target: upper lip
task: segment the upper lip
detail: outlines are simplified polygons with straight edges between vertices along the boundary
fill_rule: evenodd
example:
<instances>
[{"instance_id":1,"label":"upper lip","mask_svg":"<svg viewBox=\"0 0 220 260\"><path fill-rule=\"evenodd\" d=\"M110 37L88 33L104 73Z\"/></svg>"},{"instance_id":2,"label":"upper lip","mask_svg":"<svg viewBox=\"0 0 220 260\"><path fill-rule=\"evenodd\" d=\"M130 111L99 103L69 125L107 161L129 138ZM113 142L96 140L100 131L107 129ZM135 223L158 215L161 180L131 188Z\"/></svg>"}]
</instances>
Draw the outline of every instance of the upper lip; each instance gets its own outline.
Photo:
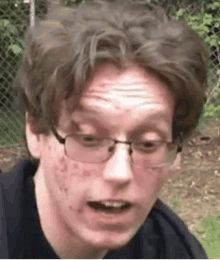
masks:
<instances>
[{"instance_id":1,"label":"upper lip","mask_svg":"<svg viewBox=\"0 0 220 260\"><path fill-rule=\"evenodd\" d=\"M117 199L102 199L98 200L91 200L87 202L102 202L106 201L114 203L115 202L127 204L133 204L133 202L127 200Z\"/></svg>"}]
</instances>

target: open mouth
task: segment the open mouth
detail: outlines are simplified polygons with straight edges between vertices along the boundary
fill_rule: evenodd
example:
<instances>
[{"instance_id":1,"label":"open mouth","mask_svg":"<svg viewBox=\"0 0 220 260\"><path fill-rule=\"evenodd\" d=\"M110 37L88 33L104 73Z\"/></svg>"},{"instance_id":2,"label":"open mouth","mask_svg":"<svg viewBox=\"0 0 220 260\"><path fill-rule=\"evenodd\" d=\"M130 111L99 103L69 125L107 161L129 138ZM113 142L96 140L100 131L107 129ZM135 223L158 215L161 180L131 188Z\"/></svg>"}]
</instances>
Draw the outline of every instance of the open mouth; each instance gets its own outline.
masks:
<instances>
[{"instance_id":1,"label":"open mouth","mask_svg":"<svg viewBox=\"0 0 220 260\"><path fill-rule=\"evenodd\" d=\"M112 203L94 202L88 202L88 205L93 209L98 212L112 213L112 214L125 212L127 210L131 207L131 204L129 203Z\"/></svg>"}]
</instances>

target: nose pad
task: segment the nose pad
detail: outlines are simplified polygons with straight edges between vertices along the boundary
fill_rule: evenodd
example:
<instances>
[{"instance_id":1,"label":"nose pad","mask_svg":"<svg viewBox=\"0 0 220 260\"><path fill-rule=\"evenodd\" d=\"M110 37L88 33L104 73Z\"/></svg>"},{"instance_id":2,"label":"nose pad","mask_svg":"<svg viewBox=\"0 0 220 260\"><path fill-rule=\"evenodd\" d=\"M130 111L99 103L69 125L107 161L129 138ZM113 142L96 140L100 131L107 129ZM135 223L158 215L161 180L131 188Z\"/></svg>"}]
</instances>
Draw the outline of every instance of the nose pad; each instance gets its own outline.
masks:
<instances>
[{"instance_id":1,"label":"nose pad","mask_svg":"<svg viewBox=\"0 0 220 260\"><path fill-rule=\"evenodd\" d=\"M114 146L108 148L108 152L112 153L114 150Z\"/></svg>"}]
</instances>

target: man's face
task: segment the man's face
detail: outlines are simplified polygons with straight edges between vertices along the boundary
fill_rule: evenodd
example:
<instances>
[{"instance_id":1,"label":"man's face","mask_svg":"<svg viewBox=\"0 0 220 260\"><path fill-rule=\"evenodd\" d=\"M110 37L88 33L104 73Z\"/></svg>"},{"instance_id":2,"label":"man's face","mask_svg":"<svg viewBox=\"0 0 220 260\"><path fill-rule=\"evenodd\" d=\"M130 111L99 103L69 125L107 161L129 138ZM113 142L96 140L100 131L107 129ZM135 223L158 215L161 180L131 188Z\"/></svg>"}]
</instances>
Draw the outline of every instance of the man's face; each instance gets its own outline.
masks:
<instances>
[{"instance_id":1,"label":"man's face","mask_svg":"<svg viewBox=\"0 0 220 260\"><path fill-rule=\"evenodd\" d=\"M115 150L109 160L103 163L88 163L71 160L65 155L64 145L59 143L52 133L49 137L41 136L37 147L39 154L40 163L37 174L45 183L42 187L45 191L53 212L71 239L77 239L96 248L108 249L123 246L133 237L145 220L157 198L159 192L171 173L167 169L153 172L146 169L141 169L132 163L128 150L129 146L125 144L116 144ZM172 95L161 81L142 68L135 65L122 72L111 65L107 64L96 68L93 79L88 83L86 91L81 100L81 109L70 112L64 102L57 132L64 138L74 132L73 120L79 125L82 133L116 139L121 141L138 140L172 140L172 125L174 102ZM113 211L109 213L102 210L98 211L90 207L88 202L99 202L101 201L125 202L131 205L127 210L120 213Z\"/></svg>"}]
</instances>

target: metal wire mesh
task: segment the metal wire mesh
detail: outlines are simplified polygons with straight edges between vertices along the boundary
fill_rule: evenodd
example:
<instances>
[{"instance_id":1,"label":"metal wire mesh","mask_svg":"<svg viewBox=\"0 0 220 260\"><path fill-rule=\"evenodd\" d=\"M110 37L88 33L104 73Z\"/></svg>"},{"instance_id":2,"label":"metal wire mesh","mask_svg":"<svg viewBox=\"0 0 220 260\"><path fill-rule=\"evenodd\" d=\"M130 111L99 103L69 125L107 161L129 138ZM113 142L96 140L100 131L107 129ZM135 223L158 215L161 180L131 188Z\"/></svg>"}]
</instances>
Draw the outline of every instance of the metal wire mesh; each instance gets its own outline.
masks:
<instances>
[{"instance_id":1,"label":"metal wire mesh","mask_svg":"<svg viewBox=\"0 0 220 260\"><path fill-rule=\"evenodd\" d=\"M19 111L18 104L15 97L15 90L12 88L13 80L19 67L24 49L25 32L28 26L30 26L32 21L38 19L42 19L46 13L47 1L44 0L36 1L35 7L35 11L31 14L31 0L1 0L0 3L0 75L0 147L5 146L9 146L19 144L22 142L23 132L24 127L22 115ZM36 17L32 16L36 13Z\"/></svg>"},{"instance_id":2,"label":"metal wire mesh","mask_svg":"<svg viewBox=\"0 0 220 260\"><path fill-rule=\"evenodd\" d=\"M55 4L61 1L67 6L71 6L71 4L84 2L81 0L35 0L34 11L31 12L31 4L34 0L1 0L0 3L0 84L0 147L5 146L18 145L22 142L24 126L22 116L19 111L17 102L15 98L15 93L12 87L13 79L17 71L22 58L24 47L25 32L28 26L39 19L43 19L47 11L48 5L52 2ZM218 105L220 97L220 56L219 52L220 44L220 7L219 9L219 13L215 14L216 20L215 24L210 23L209 31L206 33L218 40L210 48L210 57L208 83L209 88L207 93L208 95L208 99L207 104L212 105L214 110ZM204 7L205 0L184 1L164 0L153 1L145 0L147 2L151 2L160 4L167 9L171 16L174 16L178 10L182 9L186 12L193 12L202 15L205 20L205 15L209 14L211 10L206 10Z\"/></svg>"}]
</instances>

